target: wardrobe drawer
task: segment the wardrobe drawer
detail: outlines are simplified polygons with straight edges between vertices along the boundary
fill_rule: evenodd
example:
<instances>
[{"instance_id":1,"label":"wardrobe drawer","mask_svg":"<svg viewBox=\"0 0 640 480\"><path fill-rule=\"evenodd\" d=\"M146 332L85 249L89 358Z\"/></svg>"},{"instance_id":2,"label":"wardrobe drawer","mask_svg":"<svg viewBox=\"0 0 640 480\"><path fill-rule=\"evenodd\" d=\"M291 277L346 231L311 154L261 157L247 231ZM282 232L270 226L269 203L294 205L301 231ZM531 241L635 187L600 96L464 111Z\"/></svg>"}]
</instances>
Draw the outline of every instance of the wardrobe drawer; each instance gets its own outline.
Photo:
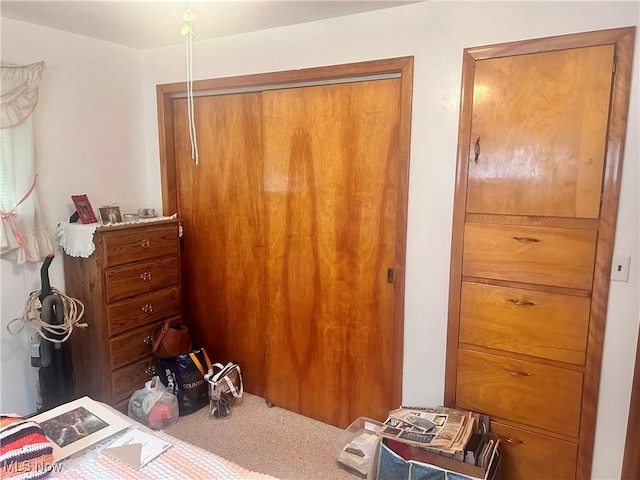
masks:
<instances>
[{"instance_id":1,"label":"wardrobe drawer","mask_svg":"<svg viewBox=\"0 0 640 480\"><path fill-rule=\"evenodd\" d=\"M590 309L590 298L466 282L462 283L459 342L523 354L580 365L584 364L587 341Z\"/></svg>"},{"instance_id":2,"label":"wardrobe drawer","mask_svg":"<svg viewBox=\"0 0 640 480\"><path fill-rule=\"evenodd\" d=\"M458 353L457 385L456 403L457 407L487 414L493 418L508 420L558 433L578 437L583 377L581 372L552 366L460 349Z\"/></svg>"},{"instance_id":3,"label":"wardrobe drawer","mask_svg":"<svg viewBox=\"0 0 640 480\"><path fill-rule=\"evenodd\" d=\"M491 432L501 437L502 453L501 478L512 480L529 480L570 479L575 478L578 451L577 444L547 436L512 427L496 422L491 422Z\"/></svg>"},{"instance_id":4,"label":"wardrobe drawer","mask_svg":"<svg viewBox=\"0 0 640 480\"><path fill-rule=\"evenodd\" d=\"M596 248L597 232L592 230L466 223L464 237L463 275L469 276L591 290L592 282Z\"/></svg>"},{"instance_id":5,"label":"wardrobe drawer","mask_svg":"<svg viewBox=\"0 0 640 480\"><path fill-rule=\"evenodd\" d=\"M178 285L173 287L145 294L129 299L107 305L108 331L109 336L117 335L126 331L170 316L177 315L180 313L180 293Z\"/></svg>"},{"instance_id":6,"label":"wardrobe drawer","mask_svg":"<svg viewBox=\"0 0 640 480\"><path fill-rule=\"evenodd\" d=\"M111 368L115 369L119 368L146 356L152 353L152 348L155 337L155 330L165 322L161 321L128 332L122 335L110 339L111 348L110 363ZM180 319L178 316L170 320L174 323L178 323Z\"/></svg>"},{"instance_id":7,"label":"wardrobe drawer","mask_svg":"<svg viewBox=\"0 0 640 480\"><path fill-rule=\"evenodd\" d=\"M109 267L167 255L177 255L179 246L178 229L177 223L153 228L133 228L125 230L109 232L104 235L103 243L105 267Z\"/></svg>"},{"instance_id":8,"label":"wardrobe drawer","mask_svg":"<svg viewBox=\"0 0 640 480\"><path fill-rule=\"evenodd\" d=\"M112 268L105 271L106 293L107 302L112 302L123 299L150 292L179 283L179 264L177 255L146 262L140 262L133 264Z\"/></svg>"},{"instance_id":9,"label":"wardrobe drawer","mask_svg":"<svg viewBox=\"0 0 640 480\"><path fill-rule=\"evenodd\" d=\"M130 397L133 392L144 387L145 382L151 379L156 373L156 358L150 355L117 371L113 372L111 377L113 394L111 403L116 403L126 398Z\"/></svg>"}]
</instances>

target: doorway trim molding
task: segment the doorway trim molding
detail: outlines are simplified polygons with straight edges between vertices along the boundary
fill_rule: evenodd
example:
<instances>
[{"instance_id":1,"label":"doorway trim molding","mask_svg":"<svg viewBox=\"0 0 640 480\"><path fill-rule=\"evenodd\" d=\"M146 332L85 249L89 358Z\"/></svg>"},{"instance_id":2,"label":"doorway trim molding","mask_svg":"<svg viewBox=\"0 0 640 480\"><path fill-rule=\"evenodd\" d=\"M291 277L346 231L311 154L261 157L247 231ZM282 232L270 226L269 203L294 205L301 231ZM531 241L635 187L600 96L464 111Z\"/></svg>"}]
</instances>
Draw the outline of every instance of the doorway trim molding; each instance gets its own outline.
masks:
<instances>
[{"instance_id":1,"label":"doorway trim molding","mask_svg":"<svg viewBox=\"0 0 640 480\"><path fill-rule=\"evenodd\" d=\"M394 355L392 371L393 392L389 392L393 405L400 405L402 401L402 392L404 333L404 305L409 168L413 75L414 56L402 57L284 71L199 80L192 83L194 96L207 92L213 95L223 93L230 90L251 90L256 91L271 89L278 86L289 88L315 82L322 84L349 81L359 81L366 77L372 77L390 75L399 76L401 84L400 101L400 122L398 142L399 170L404 174L398 176L398 187L396 249L394 312ZM163 214L168 215L178 211L173 115L173 100L185 93L185 81L173 83L157 85L156 90Z\"/></svg>"},{"instance_id":2,"label":"doorway trim molding","mask_svg":"<svg viewBox=\"0 0 640 480\"><path fill-rule=\"evenodd\" d=\"M638 332L638 338L632 388L630 402L626 440L623 462L621 478L631 480L640 478L640 430L637 425L640 425L640 331Z\"/></svg>"}]
</instances>

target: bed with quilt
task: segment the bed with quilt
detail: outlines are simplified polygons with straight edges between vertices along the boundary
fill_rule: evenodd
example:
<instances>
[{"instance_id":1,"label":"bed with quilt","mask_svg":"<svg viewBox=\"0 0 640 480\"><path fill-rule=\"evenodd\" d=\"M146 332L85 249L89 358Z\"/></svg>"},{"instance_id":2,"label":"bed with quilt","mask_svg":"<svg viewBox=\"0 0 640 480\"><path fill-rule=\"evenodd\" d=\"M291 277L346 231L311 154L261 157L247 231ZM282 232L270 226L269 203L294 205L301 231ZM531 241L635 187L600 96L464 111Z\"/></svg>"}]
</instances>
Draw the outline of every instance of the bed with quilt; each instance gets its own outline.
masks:
<instances>
[{"instance_id":1,"label":"bed with quilt","mask_svg":"<svg viewBox=\"0 0 640 480\"><path fill-rule=\"evenodd\" d=\"M41 415L26 418L13 414L1 414L0 419L0 479L22 480L45 478L49 480L111 480L148 479L277 480L271 476L252 471L205 450L178 439L162 431L155 431L102 403L98 402L104 409L95 417L77 408L43 421ZM49 422L64 422L61 438L51 434ZM89 440L92 435L98 435L96 424L104 418L109 427L100 429L103 438ZM113 434L110 430L118 421L122 422ZM76 446L77 451L71 454L64 450ZM163 445L149 456L156 445Z\"/></svg>"}]
</instances>

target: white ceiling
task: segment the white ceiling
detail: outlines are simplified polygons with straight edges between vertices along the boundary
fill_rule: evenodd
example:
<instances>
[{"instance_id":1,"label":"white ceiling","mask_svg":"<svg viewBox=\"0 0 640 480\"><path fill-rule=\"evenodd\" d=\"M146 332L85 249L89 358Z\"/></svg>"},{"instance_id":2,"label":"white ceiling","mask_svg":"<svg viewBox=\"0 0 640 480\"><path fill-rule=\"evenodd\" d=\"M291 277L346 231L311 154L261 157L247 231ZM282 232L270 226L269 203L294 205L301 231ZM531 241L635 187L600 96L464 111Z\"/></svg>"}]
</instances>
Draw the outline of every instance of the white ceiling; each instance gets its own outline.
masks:
<instances>
[{"instance_id":1,"label":"white ceiling","mask_svg":"<svg viewBox=\"0 0 640 480\"><path fill-rule=\"evenodd\" d=\"M76 0L56 1L0 0L0 16L45 26L143 50L183 43L180 31L183 25L182 14L188 5L196 15L193 28L195 34L194 41L307 22L407 4L416 1L386 0L370 1L366 0L344 1L340 0L326 1L294 0L285 1L267 0L240 0L178 1L149 0L135 1L103 0L94 1Z\"/></svg>"}]
</instances>

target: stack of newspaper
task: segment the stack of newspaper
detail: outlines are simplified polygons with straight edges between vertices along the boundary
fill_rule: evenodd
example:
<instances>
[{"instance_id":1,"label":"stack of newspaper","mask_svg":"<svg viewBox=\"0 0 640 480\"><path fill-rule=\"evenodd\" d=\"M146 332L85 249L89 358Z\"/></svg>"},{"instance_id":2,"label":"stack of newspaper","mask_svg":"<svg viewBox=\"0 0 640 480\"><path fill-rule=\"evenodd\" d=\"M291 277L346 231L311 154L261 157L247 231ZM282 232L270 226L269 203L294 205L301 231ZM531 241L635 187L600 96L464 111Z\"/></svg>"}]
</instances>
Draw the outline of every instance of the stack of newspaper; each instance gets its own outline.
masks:
<instances>
[{"instance_id":1,"label":"stack of newspaper","mask_svg":"<svg viewBox=\"0 0 640 480\"><path fill-rule=\"evenodd\" d=\"M479 415L474 412L443 407L424 408L402 407L390 412L378 435L418 447L433 451L437 453L457 460L464 461L464 450L472 434L478 428Z\"/></svg>"}]
</instances>

